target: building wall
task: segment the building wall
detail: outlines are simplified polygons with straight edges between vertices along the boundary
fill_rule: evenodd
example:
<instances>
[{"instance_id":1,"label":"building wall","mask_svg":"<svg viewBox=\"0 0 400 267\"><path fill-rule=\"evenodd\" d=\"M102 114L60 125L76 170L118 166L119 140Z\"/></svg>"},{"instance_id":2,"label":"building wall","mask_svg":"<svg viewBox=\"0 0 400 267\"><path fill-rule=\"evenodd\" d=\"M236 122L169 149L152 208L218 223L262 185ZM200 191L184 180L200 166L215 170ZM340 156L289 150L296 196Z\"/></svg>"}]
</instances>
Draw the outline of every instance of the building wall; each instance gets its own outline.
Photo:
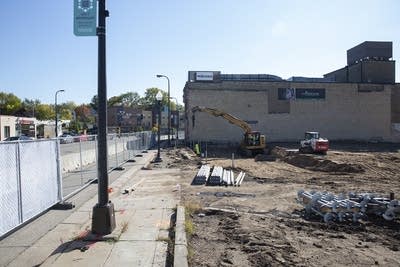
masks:
<instances>
[{"instance_id":1,"label":"building wall","mask_svg":"<svg viewBox=\"0 0 400 267\"><path fill-rule=\"evenodd\" d=\"M321 135L332 140L380 140L389 141L393 140L391 119L393 109L396 113L398 108L393 108L392 102L392 88L398 88L400 85L378 85L382 89L377 90L377 85L340 83L306 83L284 82L232 82L210 83L193 83L187 82L184 92L185 103L187 110L187 134L189 140L194 140L224 142L240 142L243 132L240 128L229 123L221 118L217 118L205 113L196 113L194 128L191 110L195 105L204 106L221 110L227 112L248 122L252 128L266 135L267 141L297 141L303 137L305 131L319 131ZM277 92L281 88L304 88L325 89L325 99L301 99L279 100Z\"/></svg>"},{"instance_id":2,"label":"building wall","mask_svg":"<svg viewBox=\"0 0 400 267\"><path fill-rule=\"evenodd\" d=\"M362 83L380 83L395 84L395 61L379 61L367 60L365 61L361 61L355 64L345 67L324 75L325 78L330 78L337 82Z\"/></svg>"},{"instance_id":3,"label":"building wall","mask_svg":"<svg viewBox=\"0 0 400 267\"><path fill-rule=\"evenodd\" d=\"M0 118L0 141L2 141L8 137L11 136L16 136L16 122L17 118L18 117L1 115ZM10 131L10 135L9 136L5 136L5 128L7 128L7 126Z\"/></svg>"}]
</instances>

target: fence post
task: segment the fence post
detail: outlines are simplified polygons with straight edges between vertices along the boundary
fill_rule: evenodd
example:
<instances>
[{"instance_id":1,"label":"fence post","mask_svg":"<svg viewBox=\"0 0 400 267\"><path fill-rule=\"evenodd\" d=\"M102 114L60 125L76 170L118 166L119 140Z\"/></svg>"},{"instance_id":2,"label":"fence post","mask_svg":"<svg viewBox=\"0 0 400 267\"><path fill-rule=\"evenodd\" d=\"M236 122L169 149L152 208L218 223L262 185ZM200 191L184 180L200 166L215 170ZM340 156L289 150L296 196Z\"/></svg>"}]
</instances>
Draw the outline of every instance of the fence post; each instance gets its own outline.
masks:
<instances>
[{"instance_id":1,"label":"fence post","mask_svg":"<svg viewBox=\"0 0 400 267\"><path fill-rule=\"evenodd\" d=\"M81 186L83 183L83 168L82 163L83 165L82 156L82 141L80 136L79 138L79 142L80 158L80 170L81 182Z\"/></svg>"},{"instance_id":2,"label":"fence post","mask_svg":"<svg viewBox=\"0 0 400 267\"><path fill-rule=\"evenodd\" d=\"M118 167L118 160L117 145L117 136L115 136L115 143L114 141L115 145L115 151L116 165L115 167Z\"/></svg>"},{"instance_id":3,"label":"fence post","mask_svg":"<svg viewBox=\"0 0 400 267\"><path fill-rule=\"evenodd\" d=\"M62 179L61 164L61 159L60 146L59 139L56 139L56 157L57 175L58 193L58 197L59 201L63 201L64 198L63 193Z\"/></svg>"},{"instance_id":4,"label":"fence post","mask_svg":"<svg viewBox=\"0 0 400 267\"><path fill-rule=\"evenodd\" d=\"M21 160L20 155L20 143L18 140L18 143L16 145L16 168L17 174L18 198L18 217L20 225L23 221L22 198L22 193L21 174L21 168L20 164Z\"/></svg>"},{"instance_id":5,"label":"fence post","mask_svg":"<svg viewBox=\"0 0 400 267\"><path fill-rule=\"evenodd\" d=\"M98 160L97 145L97 135L93 136L96 138L94 138L95 144L95 159L96 171L97 169Z\"/></svg>"}]
</instances>

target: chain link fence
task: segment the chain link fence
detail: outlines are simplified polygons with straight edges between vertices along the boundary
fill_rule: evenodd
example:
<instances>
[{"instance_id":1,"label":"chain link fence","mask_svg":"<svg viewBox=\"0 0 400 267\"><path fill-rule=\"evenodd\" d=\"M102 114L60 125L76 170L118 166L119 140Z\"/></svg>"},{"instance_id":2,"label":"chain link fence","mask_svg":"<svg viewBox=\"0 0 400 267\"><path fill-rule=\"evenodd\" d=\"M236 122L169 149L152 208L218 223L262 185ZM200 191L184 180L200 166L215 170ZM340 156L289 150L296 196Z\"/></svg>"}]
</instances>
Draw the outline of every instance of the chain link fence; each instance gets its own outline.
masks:
<instances>
[{"instance_id":1,"label":"chain link fence","mask_svg":"<svg viewBox=\"0 0 400 267\"><path fill-rule=\"evenodd\" d=\"M0 237L16 227L26 222L52 206L62 200L62 191L59 155L59 146L57 140L53 139L49 140L32 141L16 142L0 142L0 211L2 219L0 221Z\"/></svg>"},{"instance_id":2,"label":"chain link fence","mask_svg":"<svg viewBox=\"0 0 400 267\"><path fill-rule=\"evenodd\" d=\"M63 181L63 197L66 198L74 194L82 188L97 178L97 136L93 135L93 136L74 137L76 142L66 142L65 144L61 144L61 161ZM138 133L122 134L112 134L108 135L108 144L107 148L108 154L108 169L111 171L119 167L128 160L133 158L144 150L148 149L153 145L154 139L152 132L136 132Z\"/></svg>"},{"instance_id":3,"label":"chain link fence","mask_svg":"<svg viewBox=\"0 0 400 267\"><path fill-rule=\"evenodd\" d=\"M0 237L45 211L52 206L68 198L81 190L97 179L97 136L88 136L74 136L67 138L36 140L32 141L0 142L0 211L2 219L0 221ZM128 160L132 159L144 150L151 148L156 140L151 132L138 132L129 134L113 134L108 136L108 170L111 171L119 167Z\"/></svg>"}]
</instances>

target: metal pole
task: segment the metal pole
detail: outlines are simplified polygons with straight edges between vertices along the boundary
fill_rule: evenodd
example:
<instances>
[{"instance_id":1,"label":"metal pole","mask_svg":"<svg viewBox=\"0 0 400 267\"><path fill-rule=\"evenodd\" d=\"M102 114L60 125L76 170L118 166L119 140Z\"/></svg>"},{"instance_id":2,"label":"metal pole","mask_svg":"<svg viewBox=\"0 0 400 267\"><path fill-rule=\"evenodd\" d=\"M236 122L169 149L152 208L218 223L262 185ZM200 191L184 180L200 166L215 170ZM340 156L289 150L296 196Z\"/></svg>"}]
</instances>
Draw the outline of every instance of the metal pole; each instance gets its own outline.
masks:
<instances>
[{"instance_id":1,"label":"metal pole","mask_svg":"<svg viewBox=\"0 0 400 267\"><path fill-rule=\"evenodd\" d=\"M92 226L92 232L104 235L111 233L115 228L116 223L115 222L114 205L109 201L108 192L108 169L107 158L108 154L107 149L107 99L106 76L106 18L109 14L105 7L105 0L98 0L98 26L97 30L98 42L98 167L98 203L93 207Z\"/></svg>"},{"instance_id":2,"label":"metal pole","mask_svg":"<svg viewBox=\"0 0 400 267\"><path fill-rule=\"evenodd\" d=\"M165 77L167 78L168 84L168 145L170 148L171 144L170 138L171 126L171 114L170 97L170 81L168 77L166 75Z\"/></svg>"},{"instance_id":3,"label":"metal pole","mask_svg":"<svg viewBox=\"0 0 400 267\"><path fill-rule=\"evenodd\" d=\"M173 98L175 100L176 104L176 114L177 112L176 120L177 118L176 127L176 140L180 139L179 138L179 133L178 135L179 129L179 112L177 106L178 108L178 102L177 98L173 97L170 98Z\"/></svg>"},{"instance_id":4,"label":"metal pole","mask_svg":"<svg viewBox=\"0 0 400 267\"><path fill-rule=\"evenodd\" d=\"M80 137L79 138L79 142L80 158L80 169L81 183L81 187L83 184L83 168L82 164L83 166L82 153L82 141Z\"/></svg>"},{"instance_id":5,"label":"metal pole","mask_svg":"<svg viewBox=\"0 0 400 267\"><path fill-rule=\"evenodd\" d=\"M66 90L58 90L57 92L56 90L55 97L55 108L54 106L55 110L55 137L58 138L58 115L57 100L57 96L59 92L63 92Z\"/></svg>"},{"instance_id":6,"label":"metal pole","mask_svg":"<svg viewBox=\"0 0 400 267\"><path fill-rule=\"evenodd\" d=\"M157 162L161 162L162 160L160 156L160 142L161 130L160 132L161 124L161 101L158 101L158 112L159 110L158 119L158 150L156 159L153 161Z\"/></svg>"},{"instance_id":7,"label":"metal pole","mask_svg":"<svg viewBox=\"0 0 400 267\"><path fill-rule=\"evenodd\" d=\"M167 79L168 83L168 97L167 101L168 111L168 146L170 146L171 145L170 138L171 119L170 102L170 81L167 75L157 75L155 76L159 78L161 77L165 77Z\"/></svg>"}]
</instances>

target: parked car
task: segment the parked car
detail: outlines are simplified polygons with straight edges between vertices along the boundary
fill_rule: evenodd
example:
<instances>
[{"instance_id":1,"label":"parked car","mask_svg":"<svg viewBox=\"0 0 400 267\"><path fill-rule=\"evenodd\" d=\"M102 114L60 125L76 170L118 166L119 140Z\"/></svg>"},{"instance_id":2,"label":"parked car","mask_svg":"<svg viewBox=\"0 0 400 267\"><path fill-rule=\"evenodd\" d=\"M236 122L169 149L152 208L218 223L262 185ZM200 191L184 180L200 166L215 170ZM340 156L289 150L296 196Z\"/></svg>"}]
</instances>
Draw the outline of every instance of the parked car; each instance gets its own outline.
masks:
<instances>
[{"instance_id":1,"label":"parked car","mask_svg":"<svg viewBox=\"0 0 400 267\"><path fill-rule=\"evenodd\" d=\"M84 134L78 134L74 136L74 142L79 142L88 141L88 136Z\"/></svg>"},{"instance_id":2,"label":"parked car","mask_svg":"<svg viewBox=\"0 0 400 267\"><path fill-rule=\"evenodd\" d=\"M71 135L67 133L63 133L59 138L60 139L60 143L63 144L72 143L74 141L74 137Z\"/></svg>"},{"instance_id":3,"label":"parked car","mask_svg":"<svg viewBox=\"0 0 400 267\"><path fill-rule=\"evenodd\" d=\"M4 141L22 141L33 140L33 138L28 136L22 135L18 136L14 136L6 138Z\"/></svg>"}]
</instances>

